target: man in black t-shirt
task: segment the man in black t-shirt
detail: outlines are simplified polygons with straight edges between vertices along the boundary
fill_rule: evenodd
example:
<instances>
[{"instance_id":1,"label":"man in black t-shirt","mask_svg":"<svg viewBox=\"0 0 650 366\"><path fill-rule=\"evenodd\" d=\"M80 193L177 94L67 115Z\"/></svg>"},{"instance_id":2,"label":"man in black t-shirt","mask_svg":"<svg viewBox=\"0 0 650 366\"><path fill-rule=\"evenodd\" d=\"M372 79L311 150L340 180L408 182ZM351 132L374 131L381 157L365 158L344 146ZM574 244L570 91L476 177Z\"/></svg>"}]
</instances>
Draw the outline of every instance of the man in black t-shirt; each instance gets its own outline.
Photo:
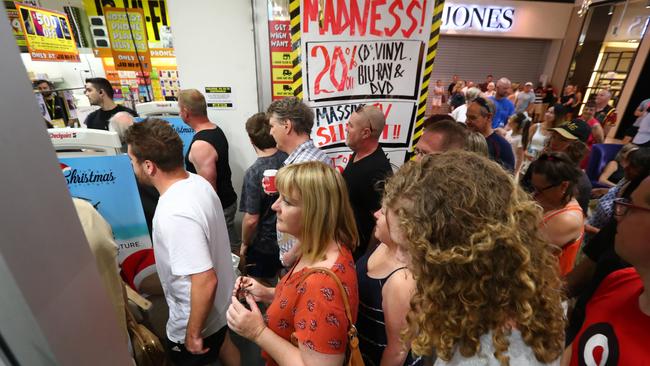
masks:
<instances>
[{"instance_id":1,"label":"man in black t-shirt","mask_svg":"<svg viewBox=\"0 0 650 366\"><path fill-rule=\"evenodd\" d=\"M353 254L355 260L364 255L372 238L375 225L374 212L380 209L383 186L383 181L393 172L390 163L379 144L379 140L385 125L385 116L379 108L367 105L359 107L351 116L346 126L346 144L353 152L349 162L343 172L343 176L346 182L351 203L354 213L359 235L359 245Z\"/></svg>"},{"instance_id":2,"label":"man in black t-shirt","mask_svg":"<svg viewBox=\"0 0 650 366\"><path fill-rule=\"evenodd\" d=\"M136 112L124 106L116 104L113 100L113 89L109 81L104 78L90 78L86 80L85 91L84 93L89 100L90 104L99 106L99 109L89 114L84 123L90 129L108 130L109 123L109 119L119 112L124 111L129 113L135 117L138 116Z\"/></svg>"},{"instance_id":3,"label":"man in black t-shirt","mask_svg":"<svg viewBox=\"0 0 650 366\"><path fill-rule=\"evenodd\" d=\"M237 210L237 195L232 185L228 154L228 142L224 133L220 127L214 124L208 119L206 99L197 89L189 89L178 92L178 99L179 115L186 124L194 130L195 134L185 157L185 163L187 171L200 175L204 178L214 187L222 205L228 231L232 252L236 254L240 253L240 245L239 236L235 228L234 218Z\"/></svg>"}]
</instances>

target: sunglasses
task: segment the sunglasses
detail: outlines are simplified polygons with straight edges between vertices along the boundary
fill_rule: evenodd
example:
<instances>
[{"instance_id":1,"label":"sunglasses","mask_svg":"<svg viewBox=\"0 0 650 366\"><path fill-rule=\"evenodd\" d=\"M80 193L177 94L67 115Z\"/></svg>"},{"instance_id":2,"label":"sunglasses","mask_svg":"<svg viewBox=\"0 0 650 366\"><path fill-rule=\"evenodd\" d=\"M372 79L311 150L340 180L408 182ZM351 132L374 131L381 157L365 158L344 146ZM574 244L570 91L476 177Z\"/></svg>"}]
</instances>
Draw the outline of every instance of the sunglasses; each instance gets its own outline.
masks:
<instances>
[{"instance_id":1,"label":"sunglasses","mask_svg":"<svg viewBox=\"0 0 650 366\"><path fill-rule=\"evenodd\" d=\"M532 194L533 196L537 196L553 188L557 187L562 183L558 183L556 184L552 184L546 187L538 189L536 187L532 187Z\"/></svg>"}]
</instances>

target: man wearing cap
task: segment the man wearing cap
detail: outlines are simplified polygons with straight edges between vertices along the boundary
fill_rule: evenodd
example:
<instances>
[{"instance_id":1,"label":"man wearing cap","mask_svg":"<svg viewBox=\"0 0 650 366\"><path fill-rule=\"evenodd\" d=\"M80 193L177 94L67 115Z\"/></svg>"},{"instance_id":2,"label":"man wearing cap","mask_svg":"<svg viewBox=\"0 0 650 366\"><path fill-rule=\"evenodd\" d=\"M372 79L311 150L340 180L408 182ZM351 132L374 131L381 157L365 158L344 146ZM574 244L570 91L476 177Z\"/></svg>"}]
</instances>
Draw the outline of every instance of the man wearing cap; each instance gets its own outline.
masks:
<instances>
[{"instance_id":1,"label":"man wearing cap","mask_svg":"<svg viewBox=\"0 0 650 366\"><path fill-rule=\"evenodd\" d=\"M580 119L574 119L574 120L563 124L558 127L551 129L552 133L546 150L566 153L577 166L582 161L588 150L586 143L591 134L591 128L587 123ZM577 191L578 189L577 199L585 215L588 209L592 186L590 180L584 171L580 169L581 175L577 184Z\"/></svg>"},{"instance_id":2,"label":"man wearing cap","mask_svg":"<svg viewBox=\"0 0 650 366\"><path fill-rule=\"evenodd\" d=\"M535 98L535 94L533 90L533 82L526 82L524 88L523 92L518 93L515 100L515 113L521 113L526 112L531 116L533 110Z\"/></svg>"},{"instance_id":3,"label":"man wearing cap","mask_svg":"<svg viewBox=\"0 0 650 366\"><path fill-rule=\"evenodd\" d=\"M578 166L580 162L584 157L588 150L586 142L591 134L591 129L587 123L580 119L574 119L573 121L565 123L555 128L550 129L551 135L545 151L556 152L561 152L567 154L572 161ZM584 171L580 169L581 175L577 183L577 200L583 211L586 215L588 209L592 186L590 180ZM533 191L531 182L532 170L528 169L525 174L520 180L520 185L529 192Z\"/></svg>"}]
</instances>

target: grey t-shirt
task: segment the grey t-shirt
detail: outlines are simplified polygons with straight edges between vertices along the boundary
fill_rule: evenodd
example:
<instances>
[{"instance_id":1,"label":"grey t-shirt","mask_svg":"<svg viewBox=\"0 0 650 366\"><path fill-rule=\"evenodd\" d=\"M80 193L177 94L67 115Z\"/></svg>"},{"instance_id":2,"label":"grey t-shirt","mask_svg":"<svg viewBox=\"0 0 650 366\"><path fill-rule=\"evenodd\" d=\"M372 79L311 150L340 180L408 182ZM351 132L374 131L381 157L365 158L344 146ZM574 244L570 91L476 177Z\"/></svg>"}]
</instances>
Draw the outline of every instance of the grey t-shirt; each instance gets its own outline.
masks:
<instances>
[{"instance_id":1,"label":"grey t-shirt","mask_svg":"<svg viewBox=\"0 0 650 366\"><path fill-rule=\"evenodd\" d=\"M535 97L535 95L533 91L529 92L530 93L520 92L517 96L515 109L515 113L520 113L526 111L530 104L534 103Z\"/></svg>"}]
</instances>

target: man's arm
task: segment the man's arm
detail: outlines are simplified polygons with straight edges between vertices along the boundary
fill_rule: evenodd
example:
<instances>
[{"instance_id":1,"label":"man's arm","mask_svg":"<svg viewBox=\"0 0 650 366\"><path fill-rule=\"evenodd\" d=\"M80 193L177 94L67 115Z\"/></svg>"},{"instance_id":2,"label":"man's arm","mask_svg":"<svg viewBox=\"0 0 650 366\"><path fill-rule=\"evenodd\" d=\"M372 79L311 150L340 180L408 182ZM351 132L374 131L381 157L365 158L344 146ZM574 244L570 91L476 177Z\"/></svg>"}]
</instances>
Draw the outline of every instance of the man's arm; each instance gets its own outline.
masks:
<instances>
[{"instance_id":1,"label":"man's arm","mask_svg":"<svg viewBox=\"0 0 650 366\"><path fill-rule=\"evenodd\" d=\"M209 350L204 348L201 333L205 322L211 310L214 300L217 288L218 280L214 268L208 270L200 273L190 275L191 281L190 315L186 331L185 345L188 351L195 354L199 354L207 352Z\"/></svg>"},{"instance_id":2,"label":"man's arm","mask_svg":"<svg viewBox=\"0 0 650 366\"><path fill-rule=\"evenodd\" d=\"M240 256L245 255L247 249L250 244L251 240L259 222L260 214L254 214L244 213L242 221L242 243L240 251Z\"/></svg>"},{"instance_id":3,"label":"man's arm","mask_svg":"<svg viewBox=\"0 0 650 366\"><path fill-rule=\"evenodd\" d=\"M207 180L216 190L217 174L216 165L218 158L218 153L210 143L202 140L197 140L192 144L189 156L189 160L194 166L198 174Z\"/></svg>"},{"instance_id":4,"label":"man's arm","mask_svg":"<svg viewBox=\"0 0 650 366\"><path fill-rule=\"evenodd\" d=\"M527 107L526 111L529 116L532 116L535 106L535 101L536 97L533 93L532 96L532 98L529 103Z\"/></svg>"}]
</instances>

